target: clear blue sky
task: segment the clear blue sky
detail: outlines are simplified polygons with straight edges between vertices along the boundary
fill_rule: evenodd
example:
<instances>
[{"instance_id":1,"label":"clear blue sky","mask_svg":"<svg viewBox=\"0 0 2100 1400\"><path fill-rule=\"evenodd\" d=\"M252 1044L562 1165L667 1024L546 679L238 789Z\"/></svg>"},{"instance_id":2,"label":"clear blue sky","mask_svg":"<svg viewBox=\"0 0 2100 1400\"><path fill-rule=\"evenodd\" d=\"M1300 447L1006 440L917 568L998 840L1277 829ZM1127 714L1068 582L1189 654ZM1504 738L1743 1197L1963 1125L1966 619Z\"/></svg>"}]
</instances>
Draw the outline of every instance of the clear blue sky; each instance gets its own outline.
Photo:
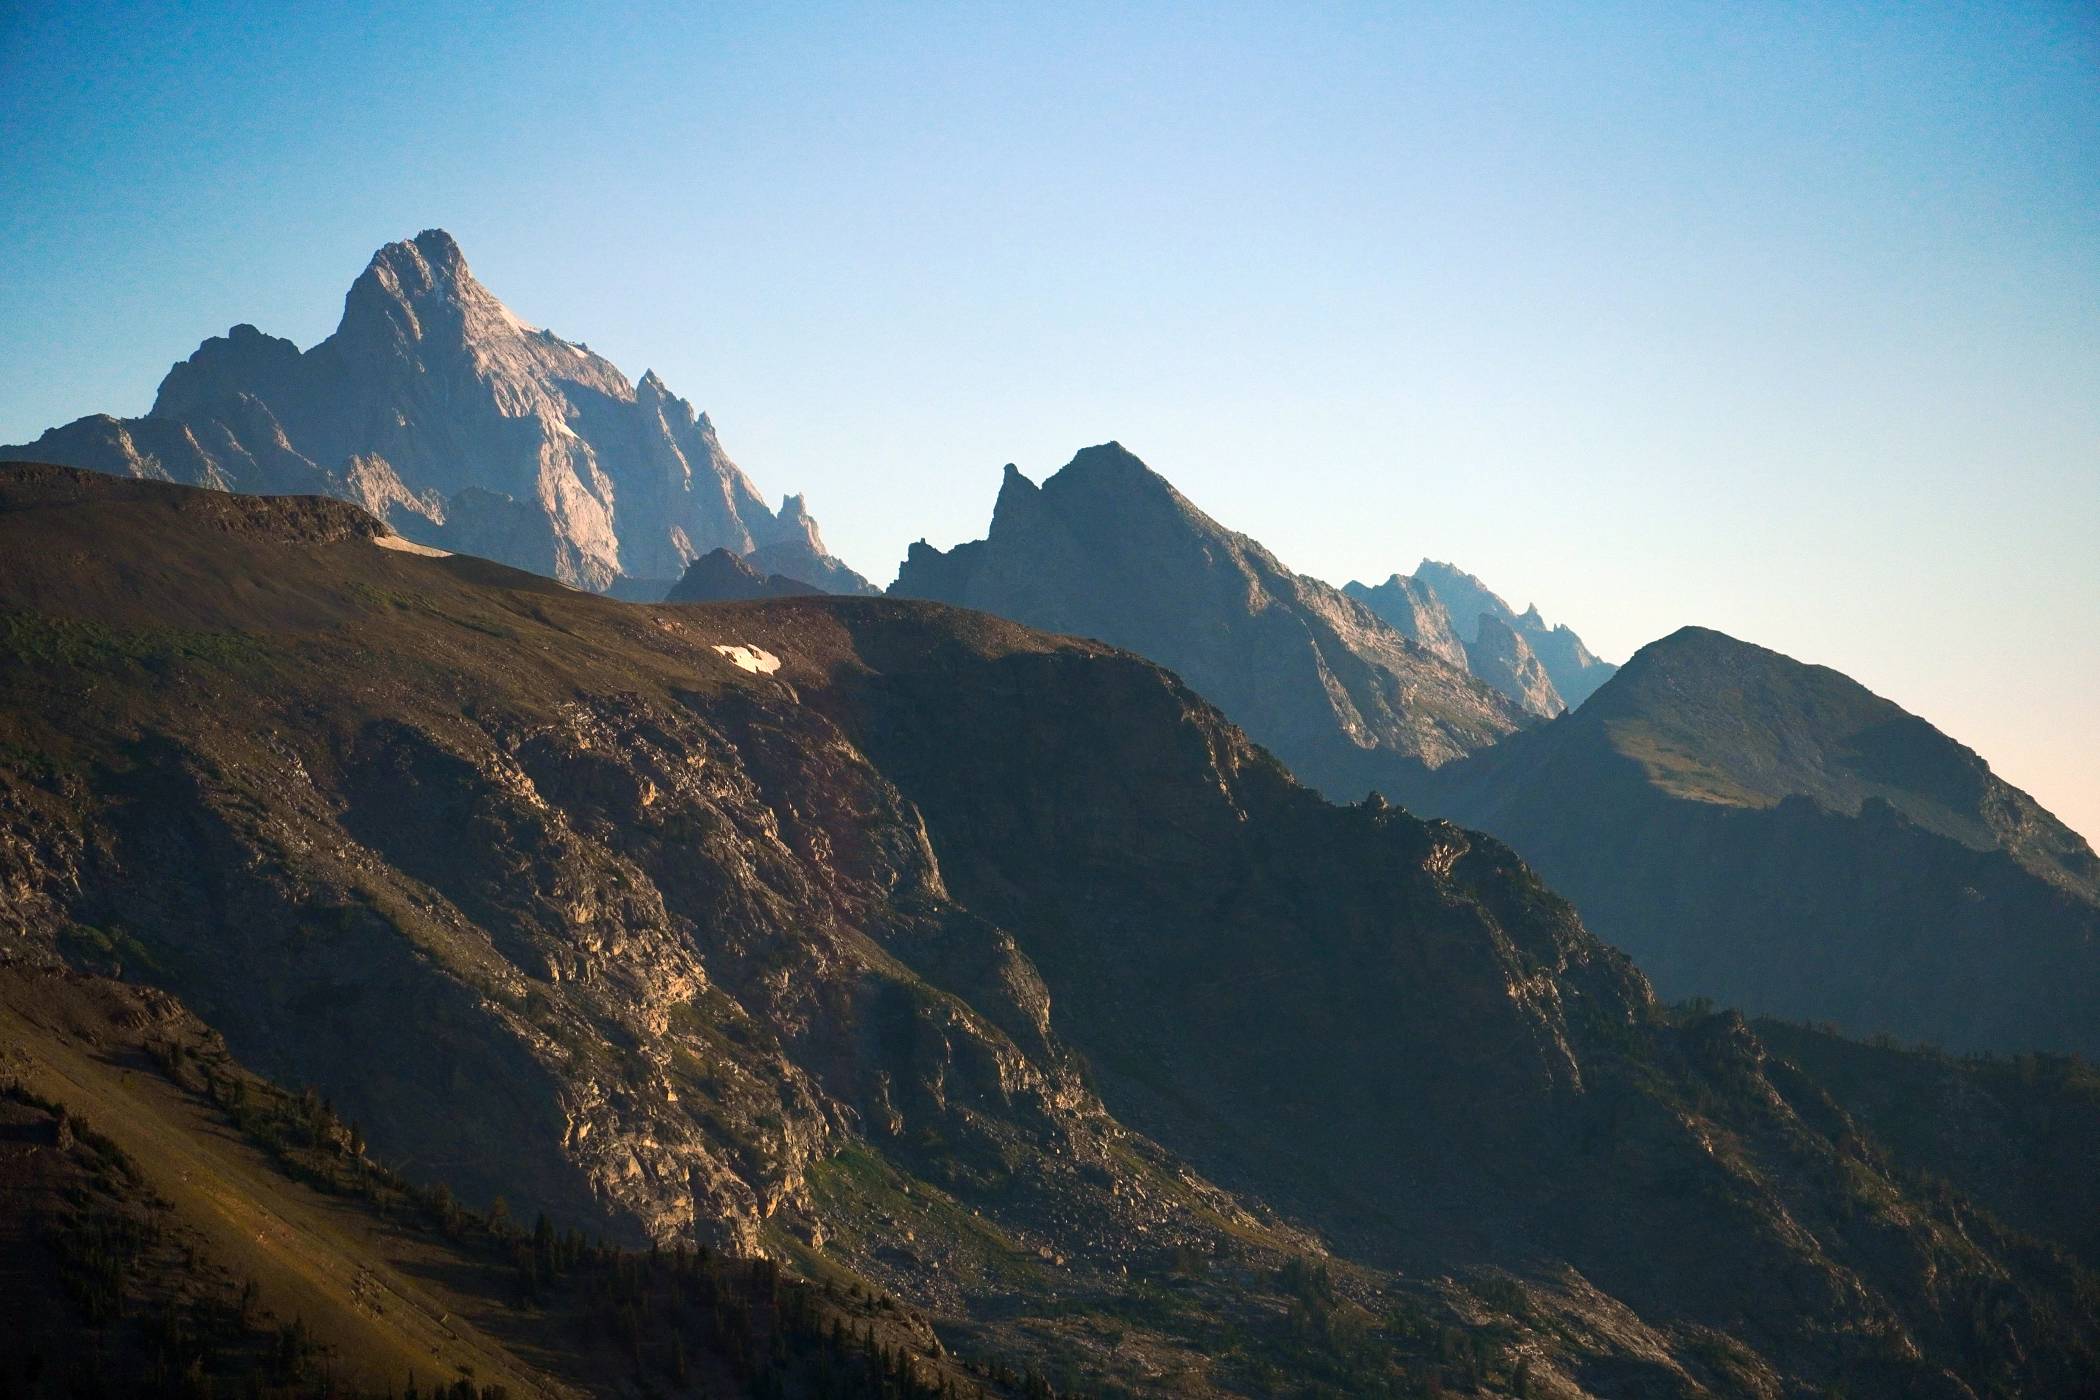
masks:
<instances>
[{"instance_id":1,"label":"clear blue sky","mask_svg":"<svg viewBox=\"0 0 2100 1400\"><path fill-rule=\"evenodd\" d=\"M498 6L41 6L0 8L1 441L92 411L143 412L166 365L238 320L311 344L332 328L346 286L379 243L441 224L518 313L666 381L713 414L731 450L769 494L805 489L835 549L880 580L921 534L942 545L982 533L1003 461L1043 476L1084 443L1120 438L1221 519L1335 582L1450 557L1615 656L1691 620L1841 668L1949 729L2087 833L2100 837L2100 16L2086 4L1679 4L813 7L655 10L596 5L518 19Z\"/></svg>"}]
</instances>

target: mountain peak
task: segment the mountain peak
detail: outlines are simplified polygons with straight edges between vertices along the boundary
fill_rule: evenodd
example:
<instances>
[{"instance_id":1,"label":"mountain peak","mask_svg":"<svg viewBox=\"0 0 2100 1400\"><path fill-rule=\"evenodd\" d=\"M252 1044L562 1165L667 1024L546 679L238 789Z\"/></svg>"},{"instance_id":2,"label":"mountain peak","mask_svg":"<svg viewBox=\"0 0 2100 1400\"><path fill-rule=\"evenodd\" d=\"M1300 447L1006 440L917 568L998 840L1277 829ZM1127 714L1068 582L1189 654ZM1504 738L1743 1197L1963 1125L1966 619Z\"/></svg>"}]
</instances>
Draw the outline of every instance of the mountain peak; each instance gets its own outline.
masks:
<instances>
[{"instance_id":1,"label":"mountain peak","mask_svg":"<svg viewBox=\"0 0 2100 1400\"><path fill-rule=\"evenodd\" d=\"M1161 662L1241 720L1305 779L1351 801L1372 785L1396 792L1420 771L1509 733L1524 722L1515 704L1464 673L1455 639L1448 656L1430 651L1334 588L1290 570L1257 542L1216 522L1119 442L1086 447L1038 487L1011 464L1005 469L989 532L944 552L915 545L890 592L996 613L1031 626L1093 637Z\"/></svg>"},{"instance_id":2,"label":"mountain peak","mask_svg":"<svg viewBox=\"0 0 2100 1400\"><path fill-rule=\"evenodd\" d=\"M1755 644L1743 641L1718 630L1696 625L1685 625L1639 648L1621 670L1630 687L1652 672L1672 668L1689 661L1727 657L1736 665L1785 665L1806 668L1804 664Z\"/></svg>"},{"instance_id":3,"label":"mountain peak","mask_svg":"<svg viewBox=\"0 0 2100 1400\"><path fill-rule=\"evenodd\" d=\"M1092 482L1140 482L1149 479L1165 485L1165 479L1152 472L1141 459L1117 442L1113 441L1081 449L1067 465L1053 476L1052 480L1069 476Z\"/></svg>"},{"instance_id":4,"label":"mountain peak","mask_svg":"<svg viewBox=\"0 0 2100 1400\"><path fill-rule=\"evenodd\" d=\"M813 586L778 574L767 574L751 562L727 549L718 548L693 560L682 578L669 592L664 601L671 603L733 601L775 597L815 594L821 591Z\"/></svg>"},{"instance_id":5,"label":"mountain peak","mask_svg":"<svg viewBox=\"0 0 2100 1400\"><path fill-rule=\"evenodd\" d=\"M1062 509L1071 510L1083 499L1088 507L1118 509L1151 504L1164 506L1198 525L1207 533L1227 533L1183 496L1165 477L1150 469L1142 459L1115 441L1081 449L1068 464L1042 482L1041 491L1046 499L1064 501Z\"/></svg>"},{"instance_id":6,"label":"mountain peak","mask_svg":"<svg viewBox=\"0 0 2100 1400\"><path fill-rule=\"evenodd\" d=\"M410 239L381 246L346 296L344 315L337 334L362 342L368 337L411 343L433 339L468 344L489 344L532 332L535 328L524 322L474 277L457 242L443 229L427 229Z\"/></svg>"},{"instance_id":7,"label":"mountain peak","mask_svg":"<svg viewBox=\"0 0 2100 1400\"><path fill-rule=\"evenodd\" d=\"M28 456L245 492L337 495L352 498L458 552L480 554L589 588L674 577L694 555L721 546L742 554L775 534L772 511L718 442L711 423L650 373L638 387L588 345L528 326L474 276L457 240L440 227L379 246L346 291L336 331L307 351L241 322L170 369L148 416L118 421L83 419L0 455Z\"/></svg>"},{"instance_id":8,"label":"mountain peak","mask_svg":"<svg viewBox=\"0 0 2100 1400\"><path fill-rule=\"evenodd\" d=\"M441 228L429 228L418 233L412 241L415 247L432 263L464 271L466 266L463 254L457 242L449 232Z\"/></svg>"},{"instance_id":9,"label":"mountain peak","mask_svg":"<svg viewBox=\"0 0 2100 1400\"><path fill-rule=\"evenodd\" d=\"M1519 615L1479 578L1450 563L1423 558L1414 577L1441 600L1462 637L1477 637L1478 619L1489 615L1521 636L1550 679L1558 701L1572 707L1580 705L1614 673L1615 668L1597 659L1574 632L1563 625L1548 627L1535 604Z\"/></svg>"},{"instance_id":10,"label":"mountain peak","mask_svg":"<svg viewBox=\"0 0 2100 1400\"><path fill-rule=\"evenodd\" d=\"M386 267L399 275L405 273L425 283L455 282L472 277L463 252L455 239L445 230L433 228L424 230L410 239L389 242L374 252L368 271Z\"/></svg>"},{"instance_id":11,"label":"mountain peak","mask_svg":"<svg viewBox=\"0 0 2100 1400\"><path fill-rule=\"evenodd\" d=\"M225 336L207 338L189 358L172 366L159 387L150 417L170 418L220 403L240 392L273 385L295 370L301 353L293 341L267 335L248 322L232 326Z\"/></svg>"}]
</instances>

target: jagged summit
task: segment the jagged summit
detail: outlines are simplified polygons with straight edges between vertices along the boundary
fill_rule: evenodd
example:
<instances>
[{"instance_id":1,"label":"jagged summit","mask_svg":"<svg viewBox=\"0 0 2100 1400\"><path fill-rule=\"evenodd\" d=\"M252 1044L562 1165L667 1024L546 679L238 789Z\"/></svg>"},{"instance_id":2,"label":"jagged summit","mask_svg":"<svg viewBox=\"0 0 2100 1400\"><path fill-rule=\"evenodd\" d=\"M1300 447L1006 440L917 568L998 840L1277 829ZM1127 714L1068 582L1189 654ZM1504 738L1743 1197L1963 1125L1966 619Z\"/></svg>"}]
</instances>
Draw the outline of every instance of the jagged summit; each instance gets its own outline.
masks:
<instances>
[{"instance_id":1,"label":"jagged summit","mask_svg":"<svg viewBox=\"0 0 2100 1400\"><path fill-rule=\"evenodd\" d=\"M1596 657L1573 631L1563 624L1547 627L1535 603L1519 614L1478 578L1450 563L1423 558L1412 578L1442 601L1460 637L1467 640L1467 647L1484 646L1492 652L1502 647L1498 637L1482 639L1478 620L1489 616L1510 629L1536 657L1554 692L1553 701L1571 708L1580 705L1612 676L1616 668ZM1521 696L1515 697L1532 709L1534 701Z\"/></svg>"},{"instance_id":2,"label":"jagged summit","mask_svg":"<svg viewBox=\"0 0 2100 1400\"><path fill-rule=\"evenodd\" d=\"M742 555L781 541L790 545L768 569L830 587L845 566L804 545L814 530L805 510L784 526L721 445L711 422L649 371L638 385L586 346L528 324L475 277L456 239L436 227L380 248L350 286L337 330L307 351L245 323L204 342L165 376L149 415L134 420L94 416L49 431L33 444L0 449L0 458L57 461L103 471L238 491L325 494L356 501L410 540L497 559L593 589L682 575L688 562L717 547Z\"/></svg>"},{"instance_id":3,"label":"jagged summit","mask_svg":"<svg viewBox=\"0 0 2100 1400\"><path fill-rule=\"evenodd\" d=\"M913 546L890 592L975 607L1049 630L1096 637L1138 652L1179 672L1307 780L1340 798L1355 799L1375 785L1400 794L1413 774L1508 733L1524 721L1512 704L1324 583L1293 573L1256 541L1218 524L1119 442L1086 448L1038 487L1014 465L1005 466L987 538L941 551L922 541Z\"/></svg>"},{"instance_id":4,"label":"jagged summit","mask_svg":"<svg viewBox=\"0 0 2100 1400\"><path fill-rule=\"evenodd\" d=\"M1050 497L1089 497L1117 502L1125 506L1162 505L1216 527L1170 482L1118 442L1112 441L1080 450L1069 463L1044 481L1041 490ZM1013 475L1024 483L1027 479L1016 471Z\"/></svg>"}]
</instances>

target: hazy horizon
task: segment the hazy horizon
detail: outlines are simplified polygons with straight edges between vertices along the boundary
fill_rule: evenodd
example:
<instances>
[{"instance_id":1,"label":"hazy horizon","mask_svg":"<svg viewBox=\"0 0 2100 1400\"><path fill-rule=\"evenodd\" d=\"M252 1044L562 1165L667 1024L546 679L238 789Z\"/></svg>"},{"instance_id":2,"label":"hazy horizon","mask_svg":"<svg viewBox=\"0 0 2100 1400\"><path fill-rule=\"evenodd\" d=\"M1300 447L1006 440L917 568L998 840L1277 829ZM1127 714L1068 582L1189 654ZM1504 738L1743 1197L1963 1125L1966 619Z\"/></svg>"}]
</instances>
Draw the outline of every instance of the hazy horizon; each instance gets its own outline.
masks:
<instances>
[{"instance_id":1,"label":"hazy horizon","mask_svg":"<svg viewBox=\"0 0 2100 1400\"><path fill-rule=\"evenodd\" d=\"M15 7L0 24L9 186L0 324L17 350L0 389L0 441L19 442L87 412L143 413L167 365L239 321L309 346L333 329L344 290L378 245L436 225L455 233L479 277L520 314L694 400L768 498L804 491L832 549L882 583L917 537L944 546L982 535L1005 461L1041 481L1086 444L1119 439L1221 522L1258 538L1294 568L1340 585L1446 558L1615 659L1692 622L1840 670L1948 731L2090 838L2100 836L2100 208L2100 21L2081 6L1715 12L1627 5L1548 8L1503 21L1468 10L1080 10L1033 20L930 9L693 17L674 12L430 23L428 5L358 19Z\"/></svg>"}]
</instances>

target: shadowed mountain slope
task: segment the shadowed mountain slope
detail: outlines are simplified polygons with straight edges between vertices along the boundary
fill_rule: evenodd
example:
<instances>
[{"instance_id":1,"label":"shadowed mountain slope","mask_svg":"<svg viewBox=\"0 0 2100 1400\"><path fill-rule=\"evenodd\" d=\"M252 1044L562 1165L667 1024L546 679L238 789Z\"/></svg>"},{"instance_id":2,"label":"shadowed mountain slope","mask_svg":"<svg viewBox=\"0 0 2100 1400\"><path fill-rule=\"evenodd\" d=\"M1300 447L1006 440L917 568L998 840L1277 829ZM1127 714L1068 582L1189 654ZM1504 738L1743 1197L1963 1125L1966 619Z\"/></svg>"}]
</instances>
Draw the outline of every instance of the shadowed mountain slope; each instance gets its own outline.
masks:
<instances>
[{"instance_id":1,"label":"shadowed mountain slope","mask_svg":"<svg viewBox=\"0 0 2100 1400\"><path fill-rule=\"evenodd\" d=\"M1759 1012L1833 1022L1857 1035L1880 1031L1965 1049L2100 1051L2100 863L2085 842L1956 741L1837 672L1691 627L1647 647L1577 712L1436 776L1435 809L1502 835L1573 899L1599 933L1632 953L1668 997L1703 995Z\"/></svg>"},{"instance_id":2,"label":"shadowed mountain slope","mask_svg":"<svg viewBox=\"0 0 2100 1400\"><path fill-rule=\"evenodd\" d=\"M1529 1394L2075 1394L2097 1365L2091 1282L2068 1258L2004 1229L1964 1195L1914 1192L1867 1130L1734 1017L1663 1018L1641 977L1495 841L1384 806L1325 804L1174 677L1128 653L922 602L812 597L700 606L618 604L475 559L407 553L343 503L228 496L42 468L0 472L0 874L0 935L22 958L110 964L179 993L242 1059L283 1082L313 1084L407 1174L642 1239L703 1241L906 1292L955 1350L993 1347L1085 1381L1149 1393L1413 1394L1437 1385Z\"/></svg>"},{"instance_id":3,"label":"shadowed mountain slope","mask_svg":"<svg viewBox=\"0 0 2100 1400\"><path fill-rule=\"evenodd\" d=\"M789 498L778 518L720 445L711 422L649 372L636 384L589 348L526 325L473 276L456 242L440 229L380 248L349 290L337 331L307 351L246 324L207 341L166 375L149 415L126 420L98 414L49 431L32 444L0 448L0 459L59 462L106 472L244 492L312 492L357 502L417 541L486 556L601 592L634 581L677 579L689 561L719 546L740 553L778 546L761 571L790 575L830 591L867 591L865 582L825 554L798 498Z\"/></svg>"},{"instance_id":4,"label":"shadowed mountain slope","mask_svg":"<svg viewBox=\"0 0 2100 1400\"><path fill-rule=\"evenodd\" d=\"M1374 787L1407 794L1422 771L1501 738L1526 720L1513 703L1324 583L1292 572L1254 540L1219 526L1118 443L1086 449L1039 487L1008 465L987 537L944 552L915 544L890 593L977 608L1051 631L1101 638L1174 669L1308 782L1335 797L1354 798Z\"/></svg>"}]
</instances>

